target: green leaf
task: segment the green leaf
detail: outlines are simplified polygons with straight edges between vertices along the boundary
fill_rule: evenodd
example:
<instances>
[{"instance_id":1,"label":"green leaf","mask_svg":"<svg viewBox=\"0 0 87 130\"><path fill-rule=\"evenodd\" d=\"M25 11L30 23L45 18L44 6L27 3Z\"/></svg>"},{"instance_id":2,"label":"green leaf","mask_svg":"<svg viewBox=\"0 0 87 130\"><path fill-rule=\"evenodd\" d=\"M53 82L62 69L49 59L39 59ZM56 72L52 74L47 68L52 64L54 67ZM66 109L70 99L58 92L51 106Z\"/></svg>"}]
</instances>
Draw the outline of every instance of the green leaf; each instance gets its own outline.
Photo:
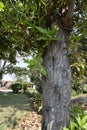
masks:
<instances>
[{"instance_id":1,"label":"green leaf","mask_svg":"<svg viewBox=\"0 0 87 130\"><path fill-rule=\"evenodd\" d=\"M63 130L69 130L69 129L64 127Z\"/></svg>"},{"instance_id":2,"label":"green leaf","mask_svg":"<svg viewBox=\"0 0 87 130\"><path fill-rule=\"evenodd\" d=\"M39 105L38 111L39 113L42 109L42 104L40 107Z\"/></svg>"},{"instance_id":3,"label":"green leaf","mask_svg":"<svg viewBox=\"0 0 87 130\"><path fill-rule=\"evenodd\" d=\"M42 36L36 39L36 40L40 41L43 40L43 41L47 40L47 37Z\"/></svg>"},{"instance_id":4,"label":"green leaf","mask_svg":"<svg viewBox=\"0 0 87 130\"><path fill-rule=\"evenodd\" d=\"M45 68L41 65L41 67L40 71L42 75L46 77L47 75Z\"/></svg>"},{"instance_id":5,"label":"green leaf","mask_svg":"<svg viewBox=\"0 0 87 130\"><path fill-rule=\"evenodd\" d=\"M82 63L81 66L84 70L85 66L84 63L83 65Z\"/></svg>"},{"instance_id":6,"label":"green leaf","mask_svg":"<svg viewBox=\"0 0 87 130\"><path fill-rule=\"evenodd\" d=\"M81 127L84 129L87 130L87 123Z\"/></svg>"},{"instance_id":7,"label":"green leaf","mask_svg":"<svg viewBox=\"0 0 87 130\"><path fill-rule=\"evenodd\" d=\"M78 124L81 128L81 119L79 115L76 119L78 123Z\"/></svg>"},{"instance_id":8,"label":"green leaf","mask_svg":"<svg viewBox=\"0 0 87 130\"><path fill-rule=\"evenodd\" d=\"M83 117L81 121L81 125L83 126L87 121L87 115Z\"/></svg>"},{"instance_id":9,"label":"green leaf","mask_svg":"<svg viewBox=\"0 0 87 130\"><path fill-rule=\"evenodd\" d=\"M73 120L70 121L70 127L69 125L70 130L75 130L75 127L77 127L76 122L75 124Z\"/></svg>"},{"instance_id":10,"label":"green leaf","mask_svg":"<svg viewBox=\"0 0 87 130\"><path fill-rule=\"evenodd\" d=\"M47 30L40 27L36 27L37 30L43 34L47 34L49 32Z\"/></svg>"},{"instance_id":11,"label":"green leaf","mask_svg":"<svg viewBox=\"0 0 87 130\"><path fill-rule=\"evenodd\" d=\"M3 7L4 9L4 5L3 2L0 2L0 11L4 11Z\"/></svg>"},{"instance_id":12,"label":"green leaf","mask_svg":"<svg viewBox=\"0 0 87 130\"><path fill-rule=\"evenodd\" d=\"M77 71L80 72L80 68L78 67L77 66Z\"/></svg>"}]
</instances>

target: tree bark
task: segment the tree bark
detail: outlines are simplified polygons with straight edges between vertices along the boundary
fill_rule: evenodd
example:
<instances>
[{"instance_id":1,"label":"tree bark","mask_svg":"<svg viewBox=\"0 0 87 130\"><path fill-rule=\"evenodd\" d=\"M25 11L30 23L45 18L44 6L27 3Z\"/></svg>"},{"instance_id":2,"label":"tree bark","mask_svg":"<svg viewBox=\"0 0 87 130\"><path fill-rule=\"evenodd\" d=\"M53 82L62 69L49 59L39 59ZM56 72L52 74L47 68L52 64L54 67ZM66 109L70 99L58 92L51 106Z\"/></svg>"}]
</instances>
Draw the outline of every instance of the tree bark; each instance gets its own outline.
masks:
<instances>
[{"instance_id":1,"label":"tree bark","mask_svg":"<svg viewBox=\"0 0 87 130\"><path fill-rule=\"evenodd\" d=\"M67 42L69 34L67 32L67 36L66 34L62 29L59 33L59 38L60 36L61 40L59 40L53 44L49 45L49 46L43 57L43 66L44 66L47 73L47 75L45 78L44 76L42 81L43 95L43 113L42 126L42 130L61 130L63 126L64 127L67 126L69 122L69 114L71 99L71 70L69 65L68 54Z\"/></svg>"},{"instance_id":2,"label":"tree bark","mask_svg":"<svg viewBox=\"0 0 87 130\"><path fill-rule=\"evenodd\" d=\"M2 80L3 76L3 70L0 70L0 80Z\"/></svg>"}]
</instances>

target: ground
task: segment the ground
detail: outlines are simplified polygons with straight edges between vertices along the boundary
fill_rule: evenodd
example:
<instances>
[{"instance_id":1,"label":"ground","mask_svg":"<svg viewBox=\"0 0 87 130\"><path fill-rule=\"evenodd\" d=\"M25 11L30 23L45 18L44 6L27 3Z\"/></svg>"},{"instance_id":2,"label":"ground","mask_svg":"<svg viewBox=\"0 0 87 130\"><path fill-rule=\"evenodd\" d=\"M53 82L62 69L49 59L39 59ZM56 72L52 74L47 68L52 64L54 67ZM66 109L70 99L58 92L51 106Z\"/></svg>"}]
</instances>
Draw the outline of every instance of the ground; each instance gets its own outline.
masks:
<instances>
[{"instance_id":1,"label":"ground","mask_svg":"<svg viewBox=\"0 0 87 130\"><path fill-rule=\"evenodd\" d=\"M31 103L33 103L30 97L32 96L30 95L29 95L21 93L15 93L15 94L10 90L4 89L0 89L0 130L41 130L41 118L42 118L41 114L38 114L36 110L33 108L33 104ZM84 110L87 111L87 107L85 105Z\"/></svg>"},{"instance_id":2,"label":"ground","mask_svg":"<svg viewBox=\"0 0 87 130\"><path fill-rule=\"evenodd\" d=\"M4 89L1 93L0 91L0 130L40 130L41 128L41 115L37 113L37 112L32 109L31 101L25 94L21 93L15 94L11 92L9 94L8 91L4 91Z\"/></svg>"},{"instance_id":3,"label":"ground","mask_svg":"<svg viewBox=\"0 0 87 130\"><path fill-rule=\"evenodd\" d=\"M19 124L15 127L15 129L13 130L41 130L41 115L39 115L33 111L34 112L30 112L21 119L19 119L17 123Z\"/></svg>"}]
</instances>

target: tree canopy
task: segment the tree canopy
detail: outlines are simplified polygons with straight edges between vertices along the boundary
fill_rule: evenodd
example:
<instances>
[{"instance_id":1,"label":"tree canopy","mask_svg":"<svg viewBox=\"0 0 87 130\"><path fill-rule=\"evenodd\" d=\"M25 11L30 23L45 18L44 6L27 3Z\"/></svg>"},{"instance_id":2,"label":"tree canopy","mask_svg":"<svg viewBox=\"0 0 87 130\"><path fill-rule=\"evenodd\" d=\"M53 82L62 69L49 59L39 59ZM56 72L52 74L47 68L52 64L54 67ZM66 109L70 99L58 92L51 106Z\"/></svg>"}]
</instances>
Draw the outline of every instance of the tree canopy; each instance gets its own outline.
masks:
<instances>
[{"instance_id":1,"label":"tree canopy","mask_svg":"<svg viewBox=\"0 0 87 130\"><path fill-rule=\"evenodd\" d=\"M43 0L30 0L32 1L26 0L2 0L0 3L0 54L0 59L7 59L12 63L16 63L16 58L15 60L16 54L17 52L22 55L26 57L26 55L31 55L35 57L39 57L38 60L42 54L43 54L49 45L50 44L55 43L53 42L59 39L60 39L57 34L59 29L57 25L58 22L60 22L62 27L66 29L66 30L72 31L72 27L71 25L67 26L67 30L66 27L65 23L64 22L66 14L67 16L67 11L70 5L70 0ZM73 25L74 23L73 36L72 34L70 38L69 51L70 59L72 70L76 73L73 78L77 76L78 76L81 80L82 76L87 75L85 71L86 70L87 58L87 44L86 46L87 38L87 29L86 31L87 25L87 4L85 0L76 0L74 8L75 8L74 14ZM39 61L37 63L42 61L37 60Z\"/></svg>"},{"instance_id":2,"label":"tree canopy","mask_svg":"<svg viewBox=\"0 0 87 130\"><path fill-rule=\"evenodd\" d=\"M51 41L51 42L58 39L57 36L56 38L58 29L57 23L60 18L61 23L64 28L63 21L65 16L66 16L68 5L69 7L69 1L71 0L66 0L62 1L62 0L57 1L57 0L52 1L44 0L34 0L30 1L26 0L25 1L21 0L8 0L6 1L2 0L2 2L0 2L0 9L1 7L0 14L0 23L1 25L0 32L1 44L0 42L1 49L1 53L4 47L4 50L2 54L1 55L5 58L7 54L8 54L11 60L11 56L14 59L16 52L17 51L22 54L27 53L31 53L32 51L36 53L38 52L42 52L44 47L48 46L49 41ZM79 0L81 1L76 0L74 17L74 22L75 26L74 30L74 34L81 38L81 37L85 37L87 36L86 25L87 27L86 17L86 13L87 9L86 2L85 0ZM70 29L72 30L72 26ZM9 51L10 53L10 54L8 53ZM4 53L5 51L5 55Z\"/></svg>"}]
</instances>

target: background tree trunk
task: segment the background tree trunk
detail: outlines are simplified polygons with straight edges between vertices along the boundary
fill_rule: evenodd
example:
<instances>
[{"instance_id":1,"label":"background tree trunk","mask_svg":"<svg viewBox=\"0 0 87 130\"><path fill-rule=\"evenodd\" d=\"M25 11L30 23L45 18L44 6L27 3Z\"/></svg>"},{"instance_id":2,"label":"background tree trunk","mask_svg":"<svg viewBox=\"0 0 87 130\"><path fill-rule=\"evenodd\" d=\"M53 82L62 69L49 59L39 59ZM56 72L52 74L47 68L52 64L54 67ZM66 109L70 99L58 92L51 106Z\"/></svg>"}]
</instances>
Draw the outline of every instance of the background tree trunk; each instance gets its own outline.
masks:
<instances>
[{"instance_id":1,"label":"background tree trunk","mask_svg":"<svg viewBox=\"0 0 87 130\"><path fill-rule=\"evenodd\" d=\"M67 44L68 34L67 36L63 31L59 33L59 37L62 39L60 40L55 43L50 45L45 53L43 57L43 64L45 68L47 73L47 77L43 77L42 83L43 91L43 113L42 126L42 130L61 130L61 128L68 125L69 119L69 112L71 100L71 70L69 66L68 57L68 53Z\"/></svg>"},{"instance_id":2,"label":"background tree trunk","mask_svg":"<svg viewBox=\"0 0 87 130\"><path fill-rule=\"evenodd\" d=\"M4 71L0 70L0 80L2 80L3 76L3 72Z\"/></svg>"}]
</instances>

